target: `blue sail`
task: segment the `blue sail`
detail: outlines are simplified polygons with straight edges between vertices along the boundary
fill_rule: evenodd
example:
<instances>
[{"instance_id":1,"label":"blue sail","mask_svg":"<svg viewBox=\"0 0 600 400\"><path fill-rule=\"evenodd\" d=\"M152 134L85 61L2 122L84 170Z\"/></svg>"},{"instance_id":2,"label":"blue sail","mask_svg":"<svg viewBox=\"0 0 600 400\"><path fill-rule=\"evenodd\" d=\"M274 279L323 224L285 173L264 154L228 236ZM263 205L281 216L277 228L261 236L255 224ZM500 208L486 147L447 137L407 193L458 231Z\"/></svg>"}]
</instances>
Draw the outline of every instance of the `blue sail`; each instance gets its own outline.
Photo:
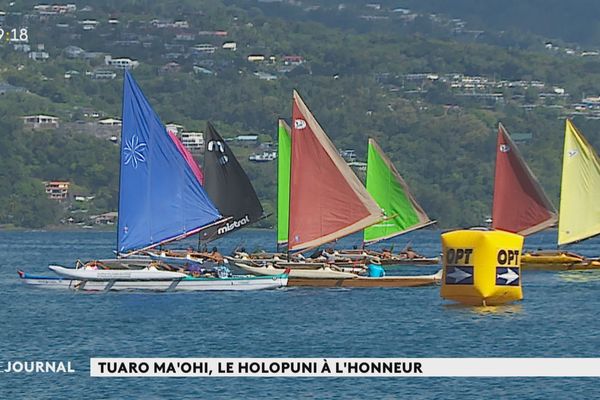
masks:
<instances>
[{"instance_id":1,"label":"blue sail","mask_svg":"<svg viewBox=\"0 0 600 400\"><path fill-rule=\"evenodd\" d=\"M200 228L221 218L219 212L208 197L190 166L179 150L175 142L176 138L171 137L130 73L126 70L124 80L123 115L121 139L121 152L117 249L121 253L143 248L197 232Z\"/></svg>"}]
</instances>

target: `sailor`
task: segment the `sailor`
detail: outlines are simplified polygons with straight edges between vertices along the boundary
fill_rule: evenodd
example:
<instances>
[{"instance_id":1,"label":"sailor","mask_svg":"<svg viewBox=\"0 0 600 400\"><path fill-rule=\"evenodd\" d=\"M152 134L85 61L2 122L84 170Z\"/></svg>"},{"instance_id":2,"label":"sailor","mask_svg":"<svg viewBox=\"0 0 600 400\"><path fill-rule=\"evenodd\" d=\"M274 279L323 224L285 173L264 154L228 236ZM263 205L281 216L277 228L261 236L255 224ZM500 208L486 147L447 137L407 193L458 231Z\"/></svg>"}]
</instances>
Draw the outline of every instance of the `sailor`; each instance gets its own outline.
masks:
<instances>
[{"instance_id":1,"label":"sailor","mask_svg":"<svg viewBox=\"0 0 600 400\"><path fill-rule=\"evenodd\" d=\"M209 256L210 258L219 264L223 264L224 260L224 258L218 251L217 247L213 247L211 252Z\"/></svg>"},{"instance_id":2,"label":"sailor","mask_svg":"<svg viewBox=\"0 0 600 400\"><path fill-rule=\"evenodd\" d=\"M298 254L293 255L293 259L296 261L300 262L304 262L306 259L306 258L302 253L298 253Z\"/></svg>"},{"instance_id":3,"label":"sailor","mask_svg":"<svg viewBox=\"0 0 600 400\"><path fill-rule=\"evenodd\" d=\"M387 259L392 257L392 254L390 250L386 248L383 248L381 253L381 257L384 259Z\"/></svg>"},{"instance_id":4,"label":"sailor","mask_svg":"<svg viewBox=\"0 0 600 400\"><path fill-rule=\"evenodd\" d=\"M336 260L335 254L332 248L328 248L322 252L324 253L322 254L325 259L325 262L328 264L334 264Z\"/></svg>"},{"instance_id":5,"label":"sailor","mask_svg":"<svg viewBox=\"0 0 600 400\"><path fill-rule=\"evenodd\" d=\"M379 257L373 257L370 262L368 266L368 276L370 277L377 278L384 277L385 275L385 271L381 265L381 263Z\"/></svg>"},{"instance_id":6,"label":"sailor","mask_svg":"<svg viewBox=\"0 0 600 400\"><path fill-rule=\"evenodd\" d=\"M409 259L413 259L418 257L418 254L414 251L413 251L411 246L408 246L406 249L405 254L406 252L406 257Z\"/></svg>"},{"instance_id":7,"label":"sailor","mask_svg":"<svg viewBox=\"0 0 600 400\"><path fill-rule=\"evenodd\" d=\"M239 258L246 260L251 258L250 257L248 253L247 253L245 248L243 247L241 247L236 253L235 255Z\"/></svg>"},{"instance_id":8,"label":"sailor","mask_svg":"<svg viewBox=\"0 0 600 400\"><path fill-rule=\"evenodd\" d=\"M187 270L190 274L191 276L196 277L200 277L201 275L202 270L201 267L194 265L187 267Z\"/></svg>"}]
</instances>

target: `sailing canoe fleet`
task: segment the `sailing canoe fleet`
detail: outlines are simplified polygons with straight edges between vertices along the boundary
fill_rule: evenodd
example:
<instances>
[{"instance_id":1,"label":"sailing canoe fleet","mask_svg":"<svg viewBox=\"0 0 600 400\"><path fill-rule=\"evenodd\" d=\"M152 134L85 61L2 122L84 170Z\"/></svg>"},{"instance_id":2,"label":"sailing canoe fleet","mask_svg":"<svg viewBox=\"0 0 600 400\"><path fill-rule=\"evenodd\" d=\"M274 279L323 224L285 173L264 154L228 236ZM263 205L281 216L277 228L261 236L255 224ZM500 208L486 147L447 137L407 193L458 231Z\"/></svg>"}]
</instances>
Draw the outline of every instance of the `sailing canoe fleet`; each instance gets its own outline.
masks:
<instances>
[{"instance_id":1,"label":"sailing canoe fleet","mask_svg":"<svg viewBox=\"0 0 600 400\"><path fill-rule=\"evenodd\" d=\"M54 265L48 266L57 276L39 276L19 271L20 280L32 285L80 290L140 290L181 291L273 289L288 286L335 287L399 287L432 285L440 282L443 273L415 276L386 276L381 266L438 264L440 259L421 256L409 249L393 255L391 249L371 250L368 246L435 223L418 204L401 175L374 139L369 139L366 188L344 160L297 92L293 93L292 126L280 119L278 129L278 197L277 248L286 252L249 254L242 250L228 258L214 252L164 250L164 245L195 235L203 244L267 217L249 179L226 142L208 121L207 125L203 170L175 135L166 129L130 73L125 71L124 83L118 221L116 259L76 262L75 269ZM587 186L600 187L600 164L597 154L571 122L567 120L560 215L556 211L503 126L499 124L493 208L493 228L526 235L541 231L559 223L559 245L582 240L600 233L600 206ZM522 265L574 268L600 268L600 262L565 252L523 254ZM363 248L318 251L310 258L304 254L363 230ZM249 275L233 275L227 265L234 265ZM583 207L594 215L580 213Z\"/></svg>"},{"instance_id":2,"label":"sailing canoe fleet","mask_svg":"<svg viewBox=\"0 0 600 400\"><path fill-rule=\"evenodd\" d=\"M505 128L499 123L496 160L492 224L493 228L527 236L555 226L558 220L558 238L557 247L579 242L600 234L600 206L597 190L600 186L600 160L594 149L577 129L571 120L566 119L560 202L560 212L557 211L532 172L527 165ZM564 250L540 250L525 252L521 258L521 265L527 269L569 270L576 269L600 269L600 261L595 258L589 258Z\"/></svg>"}]
</instances>

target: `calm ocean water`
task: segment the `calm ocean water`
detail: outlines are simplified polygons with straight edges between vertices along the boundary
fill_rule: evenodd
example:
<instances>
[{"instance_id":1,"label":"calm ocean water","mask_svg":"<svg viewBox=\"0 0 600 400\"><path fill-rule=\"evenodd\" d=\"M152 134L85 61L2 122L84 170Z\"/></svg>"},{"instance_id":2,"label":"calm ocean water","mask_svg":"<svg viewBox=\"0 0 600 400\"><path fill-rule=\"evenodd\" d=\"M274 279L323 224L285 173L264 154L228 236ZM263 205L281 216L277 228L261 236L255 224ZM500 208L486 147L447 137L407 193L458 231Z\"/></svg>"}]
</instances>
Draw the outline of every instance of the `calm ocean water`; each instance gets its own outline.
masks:
<instances>
[{"instance_id":1,"label":"calm ocean water","mask_svg":"<svg viewBox=\"0 0 600 400\"><path fill-rule=\"evenodd\" d=\"M29 398L43 399L74 398L196 399L201 398L413 398L424 399L459 398L583 399L600 397L600 383L598 379L452 378L286 378L89 378L89 357L515 357L600 357L600 272L525 272L523 278L525 300L517 304L491 308L476 308L450 305L439 297L439 287L387 289L292 289L238 293L118 293L96 294L31 288L20 284L15 272L19 267L29 272L46 273L48 262L72 265L75 259L110 257L114 246L113 232L0 232L0 362L43 360L71 361L77 372L73 374L0 374L0 399ZM243 244L249 251L260 247L271 250L275 239L274 232L245 230L215 244L226 253ZM433 256L441 251L439 232L422 230L396 240L396 250L410 242L417 251ZM525 248L553 248L557 232L551 231L528 238ZM591 256L600 256L600 239L596 238L574 246L572 250ZM407 267L402 273L433 273L437 267ZM339 244L339 248L355 244L355 237Z\"/></svg>"}]
</instances>

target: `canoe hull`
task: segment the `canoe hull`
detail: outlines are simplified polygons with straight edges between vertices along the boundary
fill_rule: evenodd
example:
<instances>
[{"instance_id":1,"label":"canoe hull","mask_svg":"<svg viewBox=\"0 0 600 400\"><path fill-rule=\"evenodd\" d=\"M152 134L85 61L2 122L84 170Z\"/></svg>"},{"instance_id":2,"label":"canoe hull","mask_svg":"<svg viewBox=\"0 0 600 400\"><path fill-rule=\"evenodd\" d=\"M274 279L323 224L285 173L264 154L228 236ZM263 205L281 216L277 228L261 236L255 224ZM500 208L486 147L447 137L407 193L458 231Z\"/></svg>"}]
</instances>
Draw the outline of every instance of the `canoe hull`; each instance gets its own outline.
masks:
<instances>
[{"instance_id":1,"label":"canoe hull","mask_svg":"<svg viewBox=\"0 0 600 400\"><path fill-rule=\"evenodd\" d=\"M238 291L257 290L276 289L287 286L288 279L286 275L264 277L242 276L227 278L192 278L158 281L84 281L72 279L38 276L34 276L25 273L21 274L21 281L26 284L46 288L68 289L84 291L173 291Z\"/></svg>"},{"instance_id":2,"label":"canoe hull","mask_svg":"<svg viewBox=\"0 0 600 400\"><path fill-rule=\"evenodd\" d=\"M49 269L53 271L60 276L66 278L71 279L93 281L163 281L186 278L187 275L179 272L165 271L145 268L140 270L115 270L107 269L109 270L78 268L80 269L67 268L56 265L50 265Z\"/></svg>"},{"instance_id":3,"label":"canoe hull","mask_svg":"<svg viewBox=\"0 0 600 400\"><path fill-rule=\"evenodd\" d=\"M551 270L555 271L568 270L591 270L600 269L600 261L596 259L587 259L583 256L574 253L557 251L546 251L535 254L525 252L521 258L521 265L524 270Z\"/></svg>"},{"instance_id":4,"label":"canoe hull","mask_svg":"<svg viewBox=\"0 0 600 400\"><path fill-rule=\"evenodd\" d=\"M301 268L307 266L307 264L299 264L295 266L290 263L286 263L284 267L290 269L289 276L291 278L303 278L307 279L322 278L335 278L339 279L356 277L355 273L339 271L334 270L327 266L323 266L315 268ZM259 266L242 263L236 263L235 265L247 272L257 275L275 276L283 273L284 268L279 268L269 264L264 266Z\"/></svg>"},{"instance_id":5,"label":"canoe hull","mask_svg":"<svg viewBox=\"0 0 600 400\"><path fill-rule=\"evenodd\" d=\"M522 269L527 270L540 270L555 271L586 270L600 270L600 261L595 260L593 261L587 261L568 263L534 263L522 264Z\"/></svg>"},{"instance_id":6,"label":"canoe hull","mask_svg":"<svg viewBox=\"0 0 600 400\"><path fill-rule=\"evenodd\" d=\"M288 286L293 287L342 287L365 288L380 288L403 287L415 287L432 285L441 283L441 277L438 273L434 275L416 276L390 276L379 278L360 277L340 279L332 278L320 278L316 279L302 278L290 278L288 282Z\"/></svg>"},{"instance_id":7,"label":"canoe hull","mask_svg":"<svg viewBox=\"0 0 600 400\"><path fill-rule=\"evenodd\" d=\"M401 266L412 265L410 266L427 265L435 265L440 264L440 259L437 257L433 257L431 258L426 258L404 259L399 259L395 258L387 259L381 259L381 264L386 267Z\"/></svg>"}]
</instances>

